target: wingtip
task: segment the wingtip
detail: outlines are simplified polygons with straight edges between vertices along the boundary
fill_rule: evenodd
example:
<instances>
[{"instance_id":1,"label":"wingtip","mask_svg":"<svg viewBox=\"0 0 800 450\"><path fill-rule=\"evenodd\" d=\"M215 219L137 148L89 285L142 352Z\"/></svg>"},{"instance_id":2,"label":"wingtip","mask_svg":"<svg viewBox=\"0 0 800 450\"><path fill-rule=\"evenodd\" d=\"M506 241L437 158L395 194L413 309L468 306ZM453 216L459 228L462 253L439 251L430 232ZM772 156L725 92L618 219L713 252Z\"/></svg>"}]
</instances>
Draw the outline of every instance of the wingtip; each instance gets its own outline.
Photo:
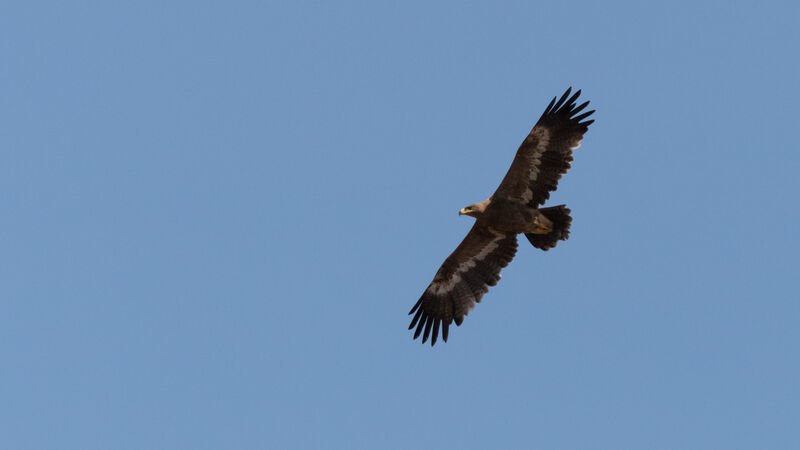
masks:
<instances>
[{"instance_id":1,"label":"wingtip","mask_svg":"<svg viewBox=\"0 0 800 450\"><path fill-rule=\"evenodd\" d=\"M571 92L572 87L570 86L556 103L553 107L553 111L550 112L556 112L560 110L565 104L565 103Z\"/></svg>"},{"instance_id":2,"label":"wingtip","mask_svg":"<svg viewBox=\"0 0 800 450\"><path fill-rule=\"evenodd\" d=\"M553 97L551 101L545 109L543 116L547 115L547 114L551 113L553 107L557 99L557 97Z\"/></svg>"},{"instance_id":3,"label":"wingtip","mask_svg":"<svg viewBox=\"0 0 800 450\"><path fill-rule=\"evenodd\" d=\"M573 115L577 114L587 107L588 106L590 102L589 101L585 101L585 102L571 109L571 115Z\"/></svg>"},{"instance_id":4,"label":"wingtip","mask_svg":"<svg viewBox=\"0 0 800 450\"><path fill-rule=\"evenodd\" d=\"M592 115L595 111L596 110L591 110L589 111L574 117L571 120L581 123L582 120Z\"/></svg>"},{"instance_id":5,"label":"wingtip","mask_svg":"<svg viewBox=\"0 0 800 450\"><path fill-rule=\"evenodd\" d=\"M421 297L415 304L409 312L408 315L410 315L414 313L420 306L422 302L423 298ZM424 298L424 295L423 296Z\"/></svg>"},{"instance_id":6,"label":"wingtip","mask_svg":"<svg viewBox=\"0 0 800 450\"><path fill-rule=\"evenodd\" d=\"M423 316L422 318L417 325L414 335L414 339L417 339L420 335L425 324L427 317L428 316Z\"/></svg>"},{"instance_id":7,"label":"wingtip","mask_svg":"<svg viewBox=\"0 0 800 450\"><path fill-rule=\"evenodd\" d=\"M574 106L576 101L580 95L581 91L579 90L573 94L565 104L565 108L571 110Z\"/></svg>"},{"instance_id":8,"label":"wingtip","mask_svg":"<svg viewBox=\"0 0 800 450\"><path fill-rule=\"evenodd\" d=\"M423 311L421 308L417 311L416 315L413 318L410 324L408 329L410 330L414 328L416 325Z\"/></svg>"}]
</instances>

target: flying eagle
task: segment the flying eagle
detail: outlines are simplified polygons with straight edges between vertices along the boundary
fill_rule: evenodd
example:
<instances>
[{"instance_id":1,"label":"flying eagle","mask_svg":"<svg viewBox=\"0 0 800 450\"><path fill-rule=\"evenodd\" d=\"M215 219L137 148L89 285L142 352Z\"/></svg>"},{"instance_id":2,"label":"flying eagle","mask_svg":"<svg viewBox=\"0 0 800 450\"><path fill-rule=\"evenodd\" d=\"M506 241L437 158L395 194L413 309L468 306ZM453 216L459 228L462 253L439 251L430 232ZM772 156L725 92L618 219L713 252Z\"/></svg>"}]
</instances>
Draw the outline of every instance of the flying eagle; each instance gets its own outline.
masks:
<instances>
[{"instance_id":1,"label":"flying eagle","mask_svg":"<svg viewBox=\"0 0 800 450\"><path fill-rule=\"evenodd\" d=\"M422 343L426 342L432 331L431 346L436 342L441 327L443 340L447 342L449 326L454 321L459 327L465 317L486 292L499 281L501 270L511 262L517 250L517 234L523 233L533 246L546 251L569 237L570 211L565 205L540 208L556 188L561 175L567 172L573 159L572 151L578 148L593 119L584 121L594 110L578 115L590 102L575 106L580 90L570 97L571 87L557 100L555 96L519 148L506 175L493 195L487 199L461 209L458 215L467 215L476 218L475 224L461 243L444 262L427 288L409 313L414 315L408 330L415 329L414 340L423 333Z\"/></svg>"}]
</instances>

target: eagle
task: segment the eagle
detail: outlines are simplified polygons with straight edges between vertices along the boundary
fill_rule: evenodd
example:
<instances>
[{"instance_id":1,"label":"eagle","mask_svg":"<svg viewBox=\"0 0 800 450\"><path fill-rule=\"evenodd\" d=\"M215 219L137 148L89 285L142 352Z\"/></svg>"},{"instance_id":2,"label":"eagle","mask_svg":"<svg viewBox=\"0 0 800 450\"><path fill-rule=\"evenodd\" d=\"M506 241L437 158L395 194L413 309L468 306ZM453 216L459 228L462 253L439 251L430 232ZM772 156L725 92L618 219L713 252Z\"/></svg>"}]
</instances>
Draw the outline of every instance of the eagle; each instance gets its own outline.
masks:
<instances>
[{"instance_id":1,"label":"eagle","mask_svg":"<svg viewBox=\"0 0 800 450\"><path fill-rule=\"evenodd\" d=\"M564 205L541 207L557 187L558 180L571 166L573 150L577 149L593 120L586 120L595 110L578 114L588 106L588 101L576 106L581 90L576 91L571 97L571 86L557 101L555 96L519 148L507 173L496 190L488 199L462 208L458 213L476 218L474 225L460 244L443 263L429 285L408 314L414 314L408 329L415 329L414 340L422 334L423 345L431 336L431 345L435 345L440 329L445 343L452 321L459 327L468 313L500 279L500 271L511 262L517 250L517 234L523 234L534 247L546 251L568 238L571 221L570 210Z\"/></svg>"}]
</instances>

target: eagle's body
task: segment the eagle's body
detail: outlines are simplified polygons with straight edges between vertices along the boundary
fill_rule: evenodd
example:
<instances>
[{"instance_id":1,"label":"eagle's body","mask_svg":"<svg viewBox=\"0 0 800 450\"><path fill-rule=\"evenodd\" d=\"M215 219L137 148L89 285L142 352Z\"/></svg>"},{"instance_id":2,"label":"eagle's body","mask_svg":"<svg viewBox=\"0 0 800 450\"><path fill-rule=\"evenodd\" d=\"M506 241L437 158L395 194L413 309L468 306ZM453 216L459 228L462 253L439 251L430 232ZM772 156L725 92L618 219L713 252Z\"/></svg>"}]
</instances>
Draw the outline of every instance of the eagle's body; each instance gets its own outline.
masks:
<instances>
[{"instance_id":1,"label":"eagle's body","mask_svg":"<svg viewBox=\"0 0 800 450\"><path fill-rule=\"evenodd\" d=\"M495 192L489 199L463 208L459 213L477 218L475 224L462 242L444 262L430 284L409 314L415 314L408 329L416 327L414 339L424 331L422 343L426 342L432 330L431 346L436 343L440 327L444 341L448 338L449 326L454 320L457 326L488 290L500 280L500 270L511 262L517 250L517 234L524 234L534 247L547 250L555 246L557 242L569 238L570 210L563 205L546 208L539 208L549 197L549 192L556 190L558 179L569 169L572 158L572 151L578 147L592 120L580 122L595 111L578 114L589 102L576 106L579 90L570 98L571 87L558 101L554 98L519 149L508 172Z\"/></svg>"},{"instance_id":2,"label":"eagle's body","mask_svg":"<svg viewBox=\"0 0 800 450\"><path fill-rule=\"evenodd\" d=\"M500 232L516 234L525 233L541 234L546 231L549 231L552 223L540 210L512 201L500 198L492 200L491 198L483 202L486 206L484 211L476 216L476 225L491 227Z\"/></svg>"}]
</instances>

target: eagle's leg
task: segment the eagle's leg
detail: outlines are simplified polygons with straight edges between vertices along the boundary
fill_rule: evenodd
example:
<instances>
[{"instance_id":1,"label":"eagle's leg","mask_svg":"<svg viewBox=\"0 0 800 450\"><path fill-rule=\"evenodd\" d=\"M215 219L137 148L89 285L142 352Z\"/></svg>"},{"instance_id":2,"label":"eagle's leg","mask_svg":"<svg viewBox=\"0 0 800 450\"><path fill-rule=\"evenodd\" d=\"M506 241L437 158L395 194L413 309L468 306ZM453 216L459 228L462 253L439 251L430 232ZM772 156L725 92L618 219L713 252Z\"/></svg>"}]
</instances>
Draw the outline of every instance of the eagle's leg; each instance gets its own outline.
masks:
<instances>
[{"instance_id":1,"label":"eagle's leg","mask_svg":"<svg viewBox=\"0 0 800 450\"><path fill-rule=\"evenodd\" d=\"M529 232L525 234L528 239L534 247L544 250L548 250L556 245L559 240L566 240L569 236L569 230L571 222L570 211L565 205L554 206L556 207L542 208L536 211L550 223L551 231L544 233Z\"/></svg>"},{"instance_id":2,"label":"eagle's leg","mask_svg":"<svg viewBox=\"0 0 800 450\"><path fill-rule=\"evenodd\" d=\"M553 222L541 212L539 210L533 209L531 214L533 217L531 221L526 225L525 233L536 234L546 234L550 233L553 229Z\"/></svg>"}]
</instances>

